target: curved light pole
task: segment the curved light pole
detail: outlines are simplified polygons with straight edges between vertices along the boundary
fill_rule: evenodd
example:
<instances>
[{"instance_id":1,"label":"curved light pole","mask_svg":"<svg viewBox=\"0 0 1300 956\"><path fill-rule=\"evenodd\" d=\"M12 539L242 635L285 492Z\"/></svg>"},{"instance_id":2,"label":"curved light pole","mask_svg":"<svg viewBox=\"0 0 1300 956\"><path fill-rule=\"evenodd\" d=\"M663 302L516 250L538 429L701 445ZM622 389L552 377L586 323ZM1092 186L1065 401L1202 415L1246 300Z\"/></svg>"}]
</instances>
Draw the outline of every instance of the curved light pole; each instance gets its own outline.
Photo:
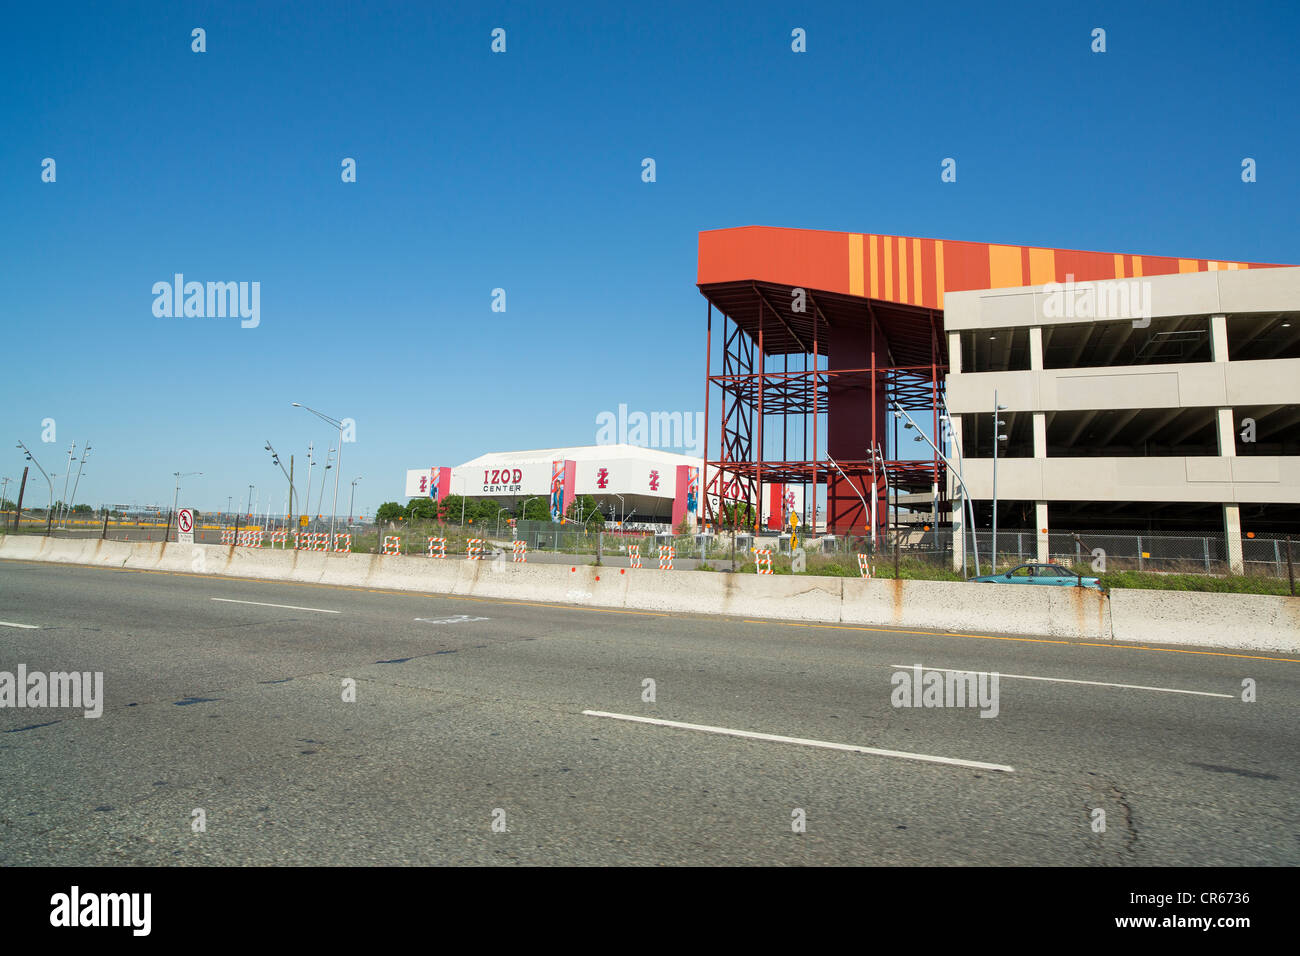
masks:
<instances>
[{"instance_id":1,"label":"curved light pole","mask_svg":"<svg viewBox=\"0 0 1300 956\"><path fill-rule=\"evenodd\" d=\"M912 418L896 401L894 407L896 417L906 417L907 421L904 427L908 429L915 429L918 433L913 440L926 442L944 462L955 479L961 487L964 503L970 503L972 543L975 550L976 574L979 575L978 552L974 537L973 502L964 483L960 463L961 459L958 442L953 446L958 449L959 465L955 468L950 460L926 434L917 426ZM965 545L963 539L962 554L963 575L965 578Z\"/></svg>"},{"instance_id":2,"label":"curved light pole","mask_svg":"<svg viewBox=\"0 0 1300 956\"><path fill-rule=\"evenodd\" d=\"M526 505L533 500L538 500L543 496L534 496L525 500L523 505L520 510L520 520L524 520L526 515Z\"/></svg>"},{"instance_id":3,"label":"curved light pole","mask_svg":"<svg viewBox=\"0 0 1300 956\"><path fill-rule=\"evenodd\" d=\"M333 418L300 403L294 402L292 406L303 408L330 424L335 426L339 429L338 456L335 466L336 477L330 527L331 543L333 540L334 526L337 509L338 487L339 474L341 473L341 449L343 442L343 432L344 426L341 420ZM323 480L322 489L324 484Z\"/></svg>"},{"instance_id":4,"label":"curved light pole","mask_svg":"<svg viewBox=\"0 0 1300 956\"><path fill-rule=\"evenodd\" d=\"M32 454L29 448L20 440L16 446L25 452L26 459L36 465L46 479L49 486L49 504L47 508L47 536L49 533L52 520L53 502L53 491L52 480ZM17 520L21 520L20 513Z\"/></svg>"},{"instance_id":5,"label":"curved light pole","mask_svg":"<svg viewBox=\"0 0 1300 956\"><path fill-rule=\"evenodd\" d=\"M289 487L289 497L287 519L292 525L294 498L296 491L293 485L292 476L291 472L286 471L277 453L268 439L265 444L265 449L271 453L273 463L279 467L285 477Z\"/></svg>"}]
</instances>

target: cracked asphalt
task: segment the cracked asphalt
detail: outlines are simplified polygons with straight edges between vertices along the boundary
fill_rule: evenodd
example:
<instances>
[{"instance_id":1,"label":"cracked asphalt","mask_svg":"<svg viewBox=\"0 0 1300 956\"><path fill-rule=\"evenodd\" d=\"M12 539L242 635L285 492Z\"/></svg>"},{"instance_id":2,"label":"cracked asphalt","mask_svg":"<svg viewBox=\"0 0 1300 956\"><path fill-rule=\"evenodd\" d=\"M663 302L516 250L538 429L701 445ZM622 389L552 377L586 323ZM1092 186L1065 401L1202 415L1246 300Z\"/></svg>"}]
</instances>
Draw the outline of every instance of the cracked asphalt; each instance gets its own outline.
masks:
<instances>
[{"instance_id":1,"label":"cracked asphalt","mask_svg":"<svg viewBox=\"0 0 1300 956\"><path fill-rule=\"evenodd\" d=\"M0 865L479 864L1295 865L1300 862L1300 801L1296 765L1300 705L1300 661L1266 655L850 627L798 625L17 562L0 560L0 672L102 671L105 709L97 720L72 709L0 707ZM998 674L997 717L980 717L980 707L895 707L895 673L914 666ZM702 725L725 733L591 715L585 711ZM735 732L797 738L805 743L737 736ZM1242 701L1243 681L1253 682L1256 701Z\"/></svg>"}]
</instances>

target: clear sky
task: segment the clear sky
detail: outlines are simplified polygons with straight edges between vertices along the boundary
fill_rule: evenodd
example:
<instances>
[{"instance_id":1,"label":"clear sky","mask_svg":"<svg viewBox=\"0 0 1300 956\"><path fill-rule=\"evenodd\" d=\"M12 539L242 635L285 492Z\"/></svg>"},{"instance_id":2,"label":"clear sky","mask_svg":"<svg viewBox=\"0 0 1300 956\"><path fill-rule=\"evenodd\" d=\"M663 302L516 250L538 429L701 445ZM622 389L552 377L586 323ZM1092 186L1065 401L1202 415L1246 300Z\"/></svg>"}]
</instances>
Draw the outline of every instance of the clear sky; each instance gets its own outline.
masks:
<instances>
[{"instance_id":1,"label":"clear sky","mask_svg":"<svg viewBox=\"0 0 1300 956\"><path fill-rule=\"evenodd\" d=\"M693 283L699 230L757 224L1253 261L1300 263L1300 125L1297 120L1300 15L1295 4L1091 4L747 3L561 4L121 3L9 5L0 40L0 476L19 477L25 440L48 472L64 473L69 442L93 443L78 501L171 503L175 470L205 472L185 483L184 503L215 510L256 485L282 508L284 482L262 446L269 438L283 456L329 445L332 431L291 402L357 421L356 442L344 445L343 486L359 474L358 510L401 497L404 469L458 463L488 451L593 443L601 410L702 410L705 305ZM188 280L260 282L260 320L155 317L152 287L179 272ZM34 468L27 500L42 505L48 492ZM958 182L940 183L942 158L958 160ZM1256 159L1258 182L1241 182L1242 158ZM792 29L806 30L807 53L791 52ZM343 158L356 159L356 183L341 182ZM1091 52L1093 28L1106 30L1106 53ZM206 53L191 51L193 28L206 30ZM506 52L490 51L495 27L506 29ZM657 182L642 182L644 157L655 159ZM506 290L506 312L491 311L494 288ZM44 158L55 159L55 183L41 181ZM55 420L55 442L42 444L43 419Z\"/></svg>"}]
</instances>

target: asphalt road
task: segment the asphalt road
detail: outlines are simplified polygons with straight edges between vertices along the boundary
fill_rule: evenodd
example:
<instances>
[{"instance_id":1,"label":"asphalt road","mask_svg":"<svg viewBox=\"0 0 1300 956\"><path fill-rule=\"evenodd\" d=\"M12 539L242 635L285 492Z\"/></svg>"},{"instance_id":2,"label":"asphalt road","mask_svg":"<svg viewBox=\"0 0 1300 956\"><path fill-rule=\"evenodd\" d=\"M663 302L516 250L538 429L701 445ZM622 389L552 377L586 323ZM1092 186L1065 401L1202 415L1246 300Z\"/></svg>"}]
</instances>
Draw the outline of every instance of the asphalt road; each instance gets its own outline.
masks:
<instances>
[{"instance_id":1,"label":"asphalt road","mask_svg":"<svg viewBox=\"0 0 1300 956\"><path fill-rule=\"evenodd\" d=\"M105 703L99 719L74 710L0 708L0 864L868 864L1293 865L1300 863L1300 790L1297 786L1300 661L1267 656L834 626L808 626L6 561L0 561L0 672L103 671ZM999 673L996 718L971 707L904 708L891 705L895 664ZM689 723L712 731L630 721L623 716ZM738 736L722 730L800 738L803 743ZM1256 681L1256 702L1240 700L1245 678ZM343 701L344 680L356 681L356 702ZM849 745L898 753L858 752L813 744ZM202 810L206 830L194 832L194 810Z\"/></svg>"}]
</instances>

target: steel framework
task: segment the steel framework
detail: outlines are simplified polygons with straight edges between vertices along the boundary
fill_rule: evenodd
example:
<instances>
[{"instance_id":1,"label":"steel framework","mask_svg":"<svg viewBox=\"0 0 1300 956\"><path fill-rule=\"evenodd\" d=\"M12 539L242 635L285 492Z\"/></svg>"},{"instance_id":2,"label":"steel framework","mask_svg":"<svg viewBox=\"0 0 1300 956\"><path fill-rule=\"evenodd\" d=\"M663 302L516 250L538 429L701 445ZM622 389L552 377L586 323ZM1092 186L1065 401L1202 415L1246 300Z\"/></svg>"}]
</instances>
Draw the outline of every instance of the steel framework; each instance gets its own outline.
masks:
<instances>
[{"instance_id":1,"label":"steel framework","mask_svg":"<svg viewBox=\"0 0 1300 956\"><path fill-rule=\"evenodd\" d=\"M870 499L874 493L877 533L888 530L891 492L895 510L902 493L931 492L937 514L947 515L945 468L937 457L915 458L901 453L898 422L888 412L894 401L914 414L928 412L936 435L939 430L939 395L947 365L940 311L919 307L755 281L700 285L707 302L704 498L705 525L726 524L715 509L722 504L749 504L754 508L756 528L762 514L763 488L775 484L804 486L804 524L817 528L819 490L825 490L828 531L870 534ZM721 372L712 369L714 309L722 317ZM716 400L719 435L717 458L709 457L710 417Z\"/></svg>"}]
</instances>

